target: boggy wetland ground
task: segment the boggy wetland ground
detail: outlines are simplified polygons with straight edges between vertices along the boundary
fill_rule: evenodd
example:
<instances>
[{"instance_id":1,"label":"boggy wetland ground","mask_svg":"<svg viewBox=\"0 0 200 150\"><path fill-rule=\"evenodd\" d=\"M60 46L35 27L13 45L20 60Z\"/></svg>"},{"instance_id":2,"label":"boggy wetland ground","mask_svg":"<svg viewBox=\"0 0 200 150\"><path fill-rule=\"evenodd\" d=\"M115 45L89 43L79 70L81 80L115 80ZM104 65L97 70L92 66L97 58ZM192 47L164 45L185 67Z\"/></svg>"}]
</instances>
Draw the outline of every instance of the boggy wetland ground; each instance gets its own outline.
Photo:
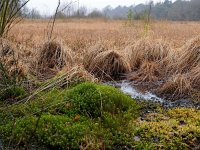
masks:
<instances>
[{"instance_id":1,"label":"boggy wetland ground","mask_svg":"<svg viewBox=\"0 0 200 150\"><path fill-rule=\"evenodd\" d=\"M1 58L0 73L0 87L4 90L0 90L0 149L142 149L192 149L196 150L200 149L200 92L200 29L199 22L185 22L153 21L149 24L139 21L88 19L71 19L67 20L57 20L50 40L48 40L48 33L50 29L46 20L25 20L13 27L6 39L2 37L0 51ZM189 105L176 105L169 108L157 103L133 98L114 87L104 84L108 83L119 83L123 81L127 82L132 86L143 92L148 91L170 103L183 102L187 100L191 102L193 108Z\"/></svg>"}]
</instances>

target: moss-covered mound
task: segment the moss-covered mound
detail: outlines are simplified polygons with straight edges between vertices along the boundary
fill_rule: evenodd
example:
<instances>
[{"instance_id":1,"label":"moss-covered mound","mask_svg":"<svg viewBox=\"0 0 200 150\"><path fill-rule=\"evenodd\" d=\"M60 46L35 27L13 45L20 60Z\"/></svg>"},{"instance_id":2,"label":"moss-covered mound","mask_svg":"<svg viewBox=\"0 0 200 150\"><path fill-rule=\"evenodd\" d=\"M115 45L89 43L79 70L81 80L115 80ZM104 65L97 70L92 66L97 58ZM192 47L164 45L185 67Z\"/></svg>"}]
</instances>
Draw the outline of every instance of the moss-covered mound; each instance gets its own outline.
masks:
<instances>
[{"instance_id":1,"label":"moss-covered mound","mask_svg":"<svg viewBox=\"0 0 200 150\"><path fill-rule=\"evenodd\" d=\"M127 145L127 139L132 139L126 137L131 135L127 129L129 128L129 122L138 115L138 106L136 102L128 96L116 89L112 87L104 85L100 85L92 83L83 83L71 89L55 89L39 94L34 100L30 101L26 104L21 104L10 106L7 108L0 108L3 113L0 114L0 140L2 139L5 147L11 148L16 147L24 148L43 147L51 149L82 149L86 148L93 149L97 149L119 147L123 147Z\"/></svg>"},{"instance_id":2,"label":"moss-covered mound","mask_svg":"<svg viewBox=\"0 0 200 150\"><path fill-rule=\"evenodd\" d=\"M120 91L112 87L103 85L98 85L91 83L84 83L70 90L69 89L68 95L69 101L71 101L73 105L72 107L78 110L79 112L89 116L93 118L102 117L105 112L107 112L113 114L113 115L117 114L121 114L125 112L131 111L133 115L137 113L138 106L137 106L136 102L131 99L130 96L125 95Z\"/></svg>"}]
</instances>

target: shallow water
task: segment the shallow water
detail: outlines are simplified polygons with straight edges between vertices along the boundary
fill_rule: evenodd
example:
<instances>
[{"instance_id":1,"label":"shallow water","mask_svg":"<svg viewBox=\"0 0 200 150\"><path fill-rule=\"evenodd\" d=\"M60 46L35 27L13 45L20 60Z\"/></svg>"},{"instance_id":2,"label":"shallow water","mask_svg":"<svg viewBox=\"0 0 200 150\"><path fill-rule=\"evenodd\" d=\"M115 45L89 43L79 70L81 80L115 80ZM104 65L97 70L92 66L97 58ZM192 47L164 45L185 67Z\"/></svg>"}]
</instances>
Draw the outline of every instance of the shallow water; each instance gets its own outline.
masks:
<instances>
[{"instance_id":1,"label":"shallow water","mask_svg":"<svg viewBox=\"0 0 200 150\"><path fill-rule=\"evenodd\" d=\"M120 89L122 92L129 95L133 98L137 100L143 100L151 102L159 103L165 107L169 108L172 107L182 107L195 108L200 109L200 104L195 104L189 99L183 99L177 100L174 102L164 99L163 99L148 91L142 91L137 88L132 82L126 81L121 81L117 82L113 81L114 82L109 82L105 83L105 84L113 86Z\"/></svg>"},{"instance_id":2,"label":"shallow water","mask_svg":"<svg viewBox=\"0 0 200 150\"><path fill-rule=\"evenodd\" d=\"M122 92L127 94L131 96L132 98L136 99L140 99L150 101L163 103L164 101L164 100L158 97L150 92L146 92L148 91L144 92L140 91L133 87L130 82L124 81L120 81L122 82L110 82L106 84L114 86L118 88L122 91Z\"/></svg>"}]
</instances>

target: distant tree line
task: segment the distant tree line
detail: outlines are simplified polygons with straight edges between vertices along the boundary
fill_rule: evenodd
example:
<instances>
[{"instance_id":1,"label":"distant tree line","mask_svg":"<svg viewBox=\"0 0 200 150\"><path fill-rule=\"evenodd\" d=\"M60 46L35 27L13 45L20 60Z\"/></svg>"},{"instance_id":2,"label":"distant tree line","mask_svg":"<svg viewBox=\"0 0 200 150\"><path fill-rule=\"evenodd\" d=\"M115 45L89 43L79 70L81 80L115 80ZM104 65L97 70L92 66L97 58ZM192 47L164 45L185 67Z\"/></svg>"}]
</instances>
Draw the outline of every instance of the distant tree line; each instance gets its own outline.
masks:
<instances>
[{"instance_id":1,"label":"distant tree line","mask_svg":"<svg viewBox=\"0 0 200 150\"><path fill-rule=\"evenodd\" d=\"M88 17L91 18L95 18L99 17L101 18L120 19L131 18L135 20L139 20L142 19L149 13L150 17L155 19L162 20L184 20L195 21L200 20L200 0L192 0L188 1L184 0L175 0L177 1L173 2L170 0L166 0L163 2L155 3L152 1L146 4L132 5L130 7L124 6L119 6L115 8L110 7L112 6L107 6L102 10L95 9L89 12L86 7L83 6L79 8L76 8L76 4L74 4L70 5L63 10L58 12L57 17L58 18L68 18L73 17L84 18ZM28 8L24 8L23 15L27 16L26 17L34 19L48 17L42 15L35 9L33 9L29 10ZM152 9L149 11L150 7Z\"/></svg>"},{"instance_id":2,"label":"distant tree line","mask_svg":"<svg viewBox=\"0 0 200 150\"><path fill-rule=\"evenodd\" d=\"M173 2L170 0L166 0L163 2L155 3L154 4L152 0L150 3L146 4L140 4L135 6L133 5L129 7L123 6L125 7L119 6L115 8L114 9L109 6L105 7L103 10L103 14L110 18L126 18L128 14L129 17L130 15L130 13L132 13L133 19L142 19L144 16L146 12L147 14L150 4L151 6L151 17L152 17L159 20L167 19L168 20L196 20L194 21L200 20L200 0L192 0L188 1L184 0L177 0L174 2Z\"/></svg>"},{"instance_id":3,"label":"distant tree line","mask_svg":"<svg viewBox=\"0 0 200 150\"><path fill-rule=\"evenodd\" d=\"M157 19L161 19L178 20L196 20L194 21L200 20L200 0L192 0L188 1L178 0L173 3L169 0L164 0L166 1L162 3L158 3L153 7L152 11L152 15Z\"/></svg>"}]
</instances>

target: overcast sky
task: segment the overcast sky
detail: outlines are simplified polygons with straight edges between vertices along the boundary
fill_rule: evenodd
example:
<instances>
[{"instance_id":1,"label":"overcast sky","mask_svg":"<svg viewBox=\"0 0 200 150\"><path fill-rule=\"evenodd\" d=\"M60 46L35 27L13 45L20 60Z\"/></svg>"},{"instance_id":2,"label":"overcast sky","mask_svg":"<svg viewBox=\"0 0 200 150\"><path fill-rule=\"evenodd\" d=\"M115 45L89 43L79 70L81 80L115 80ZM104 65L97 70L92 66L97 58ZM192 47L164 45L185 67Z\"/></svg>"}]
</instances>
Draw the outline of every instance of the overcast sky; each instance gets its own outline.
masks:
<instances>
[{"instance_id":1,"label":"overcast sky","mask_svg":"<svg viewBox=\"0 0 200 150\"><path fill-rule=\"evenodd\" d=\"M150 0L79 0L80 6L85 6L90 10L94 9L95 8L101 9L109 5L113 7L115 7L119 5L124 6L136 5L140 3L145 3L149 1ZM44 14L48 14L54 12L55 9L57 5L58 1L59 0L30 0L29 4L28 2L28 7L30 8L34 8L38 10L42 13ZM61 0L62 3L66 3L72 1L70 0ZM159 2L164 0L154 0L154 2ZM79 4L75 1L79 1L77 0L72 0L77 3L74 3L78 5Z\"/></svg>"}]
</instances>

